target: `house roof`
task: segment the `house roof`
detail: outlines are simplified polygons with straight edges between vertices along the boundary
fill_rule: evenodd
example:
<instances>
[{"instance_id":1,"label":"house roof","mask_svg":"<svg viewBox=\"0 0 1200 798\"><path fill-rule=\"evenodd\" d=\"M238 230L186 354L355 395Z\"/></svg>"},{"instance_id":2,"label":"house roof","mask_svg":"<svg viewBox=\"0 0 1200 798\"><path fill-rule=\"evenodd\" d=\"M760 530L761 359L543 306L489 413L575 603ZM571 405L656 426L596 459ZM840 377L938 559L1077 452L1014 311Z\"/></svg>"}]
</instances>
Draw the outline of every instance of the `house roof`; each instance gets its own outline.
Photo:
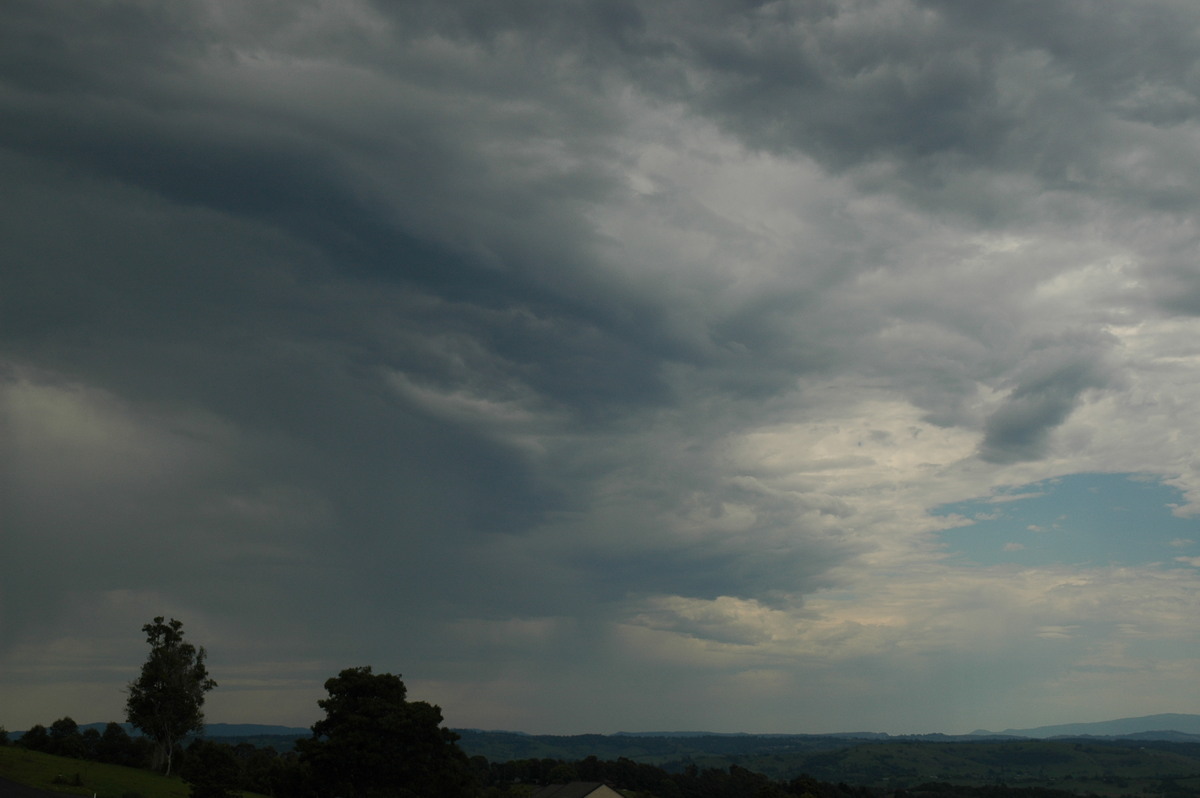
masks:
<instances>
[{"instance_id":1,"label":"house roof","mask_svg":"<svg viewBox=\"0 0 1200 798\"><path fill-rule=\"evenodd\" d=\"M601 782L572 782L567 784L548 785L532 794L531 798L602 798L619 794Z\"/></svg>"}]
</instances>

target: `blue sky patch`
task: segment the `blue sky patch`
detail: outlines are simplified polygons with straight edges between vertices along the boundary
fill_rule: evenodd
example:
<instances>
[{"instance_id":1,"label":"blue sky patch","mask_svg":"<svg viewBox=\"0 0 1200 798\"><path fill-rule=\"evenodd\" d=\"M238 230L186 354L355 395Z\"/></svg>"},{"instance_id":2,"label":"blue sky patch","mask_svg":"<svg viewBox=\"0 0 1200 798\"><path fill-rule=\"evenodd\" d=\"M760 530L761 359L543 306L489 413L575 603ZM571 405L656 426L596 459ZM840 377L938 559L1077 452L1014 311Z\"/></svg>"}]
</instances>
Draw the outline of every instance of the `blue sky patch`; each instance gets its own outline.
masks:
<instances>
[{"instance_id":1,"label":"blue sky patch","mask_svg":"<svg viewBox=\"0 0 1200 798\"><path fill-rule=\"evenodd\" d=\"M944 505L934 509L934 515L961 515L974 523L944 531L941 536L950 552L981 565L1009 563L1031 566L1073 564L1094 566L1168 563L1177 566L1176 557L1196 557L1200 552L1200 519L1173 516L1173 508L1184 503L1179 490L1153 477L1135 474L1082 473L1005 489L987 498Z\"/></svg>"}]
</instances>

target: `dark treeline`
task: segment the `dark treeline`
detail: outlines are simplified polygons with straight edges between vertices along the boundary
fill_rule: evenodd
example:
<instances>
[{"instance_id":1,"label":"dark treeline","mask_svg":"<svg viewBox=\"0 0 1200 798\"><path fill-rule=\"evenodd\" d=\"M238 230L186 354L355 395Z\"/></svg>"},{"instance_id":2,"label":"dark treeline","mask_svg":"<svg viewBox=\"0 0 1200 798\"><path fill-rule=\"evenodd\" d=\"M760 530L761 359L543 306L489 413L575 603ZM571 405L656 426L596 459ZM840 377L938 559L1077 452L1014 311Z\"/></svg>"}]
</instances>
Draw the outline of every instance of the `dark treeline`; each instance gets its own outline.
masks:
<instances>
[{"instance_id":1,"label":"dark treeline","mask_svg":"<svg viewBox=\"0 0 1200 798\"><path fill-rule=\"evenodd\" d=\"M997 786L973 787L932 783L906 789L882 791L860 786L823 782L804 775L780 782L734 764L727 769L686 766L680 773L625 758L605 760L592 756L576 761L544 758L491 762L481 755L468 759L478 798L524 798L543 785L576 781L603 782L641 798L909 798L1063 798L1074 794L1055 790ZM294 752L278 752L273 748L210 741L196 738L177 752L180 774L192 787L193 798L226 798L244 790L278 798L317 798L309 766ZM81 731L69 716L46 726L34 726L16 742L23 747L67 757L137 767L151 767L153 744L144 737L131 737L118 723L109 723L102 733L93 728Z\"/></svg>"},{"instance_id":2,"label":"dark treeline","mask_svg":"<svg viewBox=\"0 0 1200 798\"><path fill-rule=\"evenodd\" d=\"M618 789L636 792L642 798L786 798L790 796L802 796L806 798L878 798L881 794L862 787L825 783L803 776L784 782L773 781L765 776L735 765L727 769L687 767L683 772L673 773L656 766L625 759L601 760L594 756L574 762L551 759L535 759L490 763L481 756L471 757L472 768L484 789L481 794L487 798L524 795L527 787L575 781L604 782Z\"/></svg>"},{"instance_id":3,"label":"dark treeline","mask_svg":"<svg viewBox=\"0 0 1200 798\"><path fill-rule=\"evenodd\" d=\"M492 763L480 756L471 757L472 768L484 790L481 795L487 798L512 798L527 794L528 786L575 781L603 782L620 790L636 792L638 798L835 798L1081 798L1077 793L1044 788L1010 787L1004 785L970 786L930 783L910 788L883 790L822 781L803 775L787 780L775 780L734 764L727 769L712 768L702 769L690 764L680 772L670 772L654 765L634 762L628 759L600 760L594 756L574 762L551 759L531 759Z\"/></svg>"},{"instance_id":4,"label":"dark treeline","mask_svg":"<svg viewBox=\"0 0 1200 798\"><path fill-rule=\"evenodd\" d=\"M643 798L770 798L792 796L812 798L878 798L879 794L867 789L824 783L803 776L782 784L735 765L726 770L689 767L681 773L670 773L658 767L623 758L606 762L593 756L574 762L552 759L531 759L492 763L480 755L468 760L480 798L522 798L543 785L576 781L604 782L619 789L637 792ZM260 748L248 743L230 744L197 739L177 752L180 776L193 785L193 795L217 798L244 790L278 798L316 798L308 766L293 752L278 753L274 748ZM118 723L109 723L103 734L91 728L81 732L74 721L67 717L47 727L34 726L16 744L35 750L79 759L150 768L153 744L144 737L130 737Z\"/></svg>"},{"instance_id":5,"label":"dark treeline","mask_svg":"<svg viewBox=\"0 0 1200 798\"><path fill-rule=\"evenodd\" d=\"M278 753L272 748L258 748L247 743L231 745L196 739L175 754L182 762L180 773L193 787L192 794L198 798L205 796L220 798L234 792L247 791L283 798L315 798L310 788L304 786L309 780L295 752ZM81 729L73 719L66 717L56 721L49 726L35 725L16 740L16 745L30 750L82 760L153 770L154 743L144 736L131 736L116 722L107 723L102 733L94 728ZM0 745L11 744L6 733L0 735Z\"/></svg>"},{"instance_id":6,"label":"dark treeline","mask_svg":"<svg viewBox=\"0 0 1200 798\"><path fill-rule=\"evenodd\" d=\"M896 790L893 798L1066 798L1100 798L1095 793L1080 794L1047 788L1035 787L1011 787L1004 785L965 786L939 782L925 784L909 789Z\"/></svg>"},{"instance_id":7,"label":"dark treeline","mask_svg":"<svg viewBox=\"0 0 1200 798\"><path fill-rule=\"evenodd\" d=\"M120 724L114 722L108 723L103 732L91 727L82 731L71 717L65 717L53 722L48 728L39 724L26 731L18 740L18 744L27 749L78 759L135 767L149 767L152 748L151 742L142 737L131 737Z\"/></svg>"}]
</instances>

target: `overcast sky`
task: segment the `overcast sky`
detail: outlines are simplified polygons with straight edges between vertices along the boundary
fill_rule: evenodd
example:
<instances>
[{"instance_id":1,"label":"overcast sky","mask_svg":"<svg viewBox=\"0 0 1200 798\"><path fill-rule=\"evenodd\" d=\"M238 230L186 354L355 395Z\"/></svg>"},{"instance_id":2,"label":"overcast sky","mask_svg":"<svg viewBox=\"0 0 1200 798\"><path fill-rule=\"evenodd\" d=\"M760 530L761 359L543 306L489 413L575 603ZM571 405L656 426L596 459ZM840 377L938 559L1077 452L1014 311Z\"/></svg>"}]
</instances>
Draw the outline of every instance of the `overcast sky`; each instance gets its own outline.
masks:
<instances>
[{"instance_id":1,"label":"overcast sky","mask_svg":"<svg viewBox=\"0 0 1200 798\"><path fill-rule=\"evenodd\" d=\"M180 619L219 683L206 706L209 721L312 724L325 678L358 664L403 675L412 697L441 704L448 725L559 734L632 730L961 732L1200 710L1200 227L1200 5L1191 0L470 1L7 0L0 26L0 723L13 731L68 715L80 722L123 720L124 689L146 656L142 625L158 614Z\"/></svg>"}]
</instances>

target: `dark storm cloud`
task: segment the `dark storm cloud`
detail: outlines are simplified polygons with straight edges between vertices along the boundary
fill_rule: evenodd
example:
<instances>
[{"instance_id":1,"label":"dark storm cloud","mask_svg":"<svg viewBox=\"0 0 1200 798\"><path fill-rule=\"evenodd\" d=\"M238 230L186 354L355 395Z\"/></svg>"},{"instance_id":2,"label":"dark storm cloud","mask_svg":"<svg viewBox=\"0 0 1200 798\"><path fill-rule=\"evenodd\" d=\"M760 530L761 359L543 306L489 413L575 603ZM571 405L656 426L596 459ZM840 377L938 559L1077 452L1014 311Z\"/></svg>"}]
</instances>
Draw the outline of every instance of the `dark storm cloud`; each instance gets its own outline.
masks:
<instances>
[{"instance_id":1,"label":"dark storm cloud","mask_svg":"<svg viewBox=\"0 0 1200 798\"><path fill-rule=\"evenodd\" d=\"M527 362L527 376L539 389L586 409L662 393L653 376L654 349L669 346L655 330L657 310L628 295L619 309L601 284L588 285L589 259L579 247L590 235L569 204L597 200L609 190L603 170L585 165L538 177L521 172L541 165L481 159L480 149L543 125L568 127L538 134L569 141L593 120L564 118L552 105L514 114L501 108L505 98L478 100L479 111L496 123L463 128L457 103L430 94L422 82L400 77L389 84L386 60L381 75L363 69L357 119L339 125L297 103L337 99L323 95L335 90L318 62L312 87L296 88L301 94L274 98L267 83L256 98L253 86L230 97L219 83L228 58L204 46L210 19L144 19L150 12L130 10L143 24L126 26L120 14L89 19L90 48L63 59L75 31L60 28L46 11L39 17L26 8L18 36L28 69L14 70L5 109L13 124L4 127L6 144L33 156L60 162L143 189L170 201L257 221L317 247L328 265L353 278L406 284L468 307L527 309L532 323L488 329L487 313L466 314L483 326L469 333L489 339L500 357ZM238 295L241 279L223 273L233 284L211 281L205 293ZM41 62L58 54L56 81L42 79ZM198 30L193 41L165 57L190 24ZM254 67L232 71L233 80L255 80ZM418 96L419 110L403 104L413 93ZM165 42L155 34L160 26L172 29ZM351 56L349 52L325 50L322 57ZM338 279L304 271L303 278Z\"/></svg>"},{"instance_id":2,"label":"dark storm cloud","mask_svg":"<svg viewBox=\"0 0 1200 798\"><path fill-rule=\"evenodd\" d=\"M980 455L990 462L1005 463L1039 459L1045 454L1049 436L1053 430L1064 422L1088 389L1103 388L1111 378L1103 363L1104 350L1112 343L1101 338L1089 337L1082 340L1054 342L1038 342L1026 356L1015 387L987 420Z\"/></svg>"},{"instance_id":3,"label":"dark storm cloud","mask_svg":"<svg viewBox=\"0 0 1200 798\"><path fill-rule=\"evenodd\" d=\"M997 100L997 39L976 40L977 22L908 5L754 5L717 3L679 14L669 8L584 3L547 14L530 6L411 4L378 7L392 26L373 42L371 24L338 35L305 27L319 3L280 12L252 4L228 20L194 5L163 10L117 3L77 17L44 4L16 6L9 25L3 133L15 171L43 184L85 173L70 235L32 218L6 277L10 354L85 375L114 391L195 404L317 457L295 478L340 498L347 528L372 529L403 506L387 499L387 484L419 485L413 462L432 486L412 516L442 519L446 528L476 528L494 507L491 525L507 526L505 507L518 507L513 525L527 524L546 497L521 481L519 463L452 424L438 423L388 389L382 373L396 370L451 392L465 380L490 391L528 390L542 408L598 420L618 418L622 409L670 402L659 371L669 361L712 370L714 389L761 400L786 388L798 373L843 368L855 357L825 334L838 324L817 306L821 292L871 265L869 249L798 267L795 284L705 323L715 350L705 353L663 330L664 300L623 290L599 278L594 253L599 242L582 211L617 194L604 135L620 132L621 119L603 108L604 81L631 74L648 91L686 103L759 146L810 152L842 168L884 157L915 164L951 155L989 164L1020 119ZM1013 408L994 417L984 450L996 451L1058 422L1078 391L1034 388L1016 390ZM73 346L45 353L25 348L51 330ZM847 322L849 343L875 326L865 318ZM796 317L819 319L813 335L793 336ZM443 492L455 505L420 511L423 502ZM519 143L529 136L544 147L525 154ZM168 248L171 236L189 243L183 253ZM454 477L437 462L464 464ZM429 42L460 48L448 57ZM307 459L287 456L289 472ZM25 204L17 184L9 202Z\"/></svg>"},{"instance_id":4,"label":"dark storm cloud","mask_svg":"<svg viewBox=\"0 0 1200 798\"><path fill-rule=\"evenodd\" d=\"M48 414L59 400L65 414L113 424L94 456L116 441L149 435L145 457L155 461L162 451L179 451L179 466L144 481L104 465L72 472L80 456L67 446L58 464L43 457L35 469L27 460L46 443L4 448L5 479L6 534L29 545L6 547L11 574L3 581L4 605L10 608L47 579L44 563L77 564L87 572L39 603L39 613L53 614L82 589L108 590L127 585L206 603L248 595L265 573L281 584L330 586L371 564L391 562L392 576L413 587L438 583L427 541L453 549L470 530L500 531L524 527L547 506L522 463L506 448L406 403L381 377L380 364L411 369L445 376L431 347L408 345L433 331L392 323L408 303L310 277L296 281L292 269L313 255L269 232L196 210L169 210L142 193L75 180L70 191L54 192L54 171L39 170L39 184L9 182L6 240L20 255L6 264L5 356L24 366L5 377ZM11 611L4 618L6 645L47 627ZM347 611L354 593L328 602L310 618ZM47 192L69 229L55 228L38 216L47 209ZM73 429L51 416L44 430L53 440ZM43 429L24 416L15 417L26 436ZM375 324L389 332L385 341L371 331ZM263 547L253 543L277 523ZM261 513L243 513L247 506L263 505Z\"/></svg>"},{"instance_id":5,"label":"dark storm cloud","mask_svg":"<svg viewBox=\"0 0 1200 798\"><path fill-rule=\"evenodd\" d=\"M1003 121L994 114L995 92L991 49L953 38L935 21L912 13L914 25L894 25L908 15L902 9L893 17L886 6L838 11L817 7L814 12L787 6L768 6L731 19L732 27L706 29L693 43L696 67L711 75L712 83L701 92L705 106L753 143L775 149L797 149L818 154L843 167L882 156L904 159L987 152L1004 136Z\"/></svg>"},{"instance_id":6,"label":"dark storm cloud","mask_svg":"<svg viewBox=\"0 0 1200 798\"><path fill-rule=\"evenodd\" d=\"M103 405L117 426L163 414L167 449L193 439L210 461L199 474L188 466L145 497L128 482L108 483L95 472L63 476L50 465L30 475L42 487L8 481L8 532L31 544L10 550L9 565L30 576L63 547L102 567L76 587L105 590L127 584L209 606L252 592L255 574L270 573L283 591L306 583L335 594L310 616L313 626L331 631L356 602L392 616L422 592L450 603L494 603L487 581L458 575L476 536L526 530L547 512L579 500L532 474L523 456L465 419L392 384L390 374L444 398L462 391L549 414L598 421L667 396L657 374L663 350L680 349L661 335L653 304L590 278L589 232L574 203L596 201L611 190L604 166L588 165L598 119L573 98L536 98L513 110L487 92L501 85L474 69L444 76L446 97L426 85L427 74L372 47L368 53L382 61L346 77L337 62L353 63L353 48L338 40L309 42L284 66L241 60L222 44L219 21L192 6L171 10L119 4L75 18L68 9L28 5L12 9L0 142L7 146L6 239L11 255L1 276L5 357L19 365L11 390L59 398L72 413ZM302 495L312 504L300 532L245 554L265 520ZM253 33L301 20L309 5L269 21L250 8L247 53L274 45ZM11 614L4 619L7 646L46 626ZM561 169L522 149L531 134L547 142ZM16 577L4 580L6 607L35 586ZM73 481L75 501L47 510L53 488ZM478 81L474 110L461 107L461 83ZM178 412L212 418L195 429L173 417ZM71 595L61 592L40 611L64 611ZM344 78L360 81L349 104L339 96ZM4 463L13 471L29 453L9 448ZM94 502L108 490L127 501ZM556 140L582 155L554 150ZM266 508L242 519L244 506ZM358 589L341 591L351 573ZM48 523L61 534L37 534Z\"/></svg>"},{"instance_id":7,"label":"dark storm cloud","mask_svg":"<svg viewBox=\"0 0 1200 798\"><path fill-rule=\"evenodd\" d=\"M716 120L752 146L815 157L835 169L849 170L868 187L901 193L925 203L995 222L1023 212L1018 201L1000 202L1005 187L992 182L1006 175L1024 175L1044 190L1077 194L1099 191L1116 202L1182 209L1193 206L1197 175L1167 175L1180 165L1169 139L1143 135L1146 128L1166 131L1194 121L1200 108L1194 77L1183 67L1194 58L1195 10L1185 4L1001 3L913 2L689 4L686 13L660 5L636 31L645 45L633 76L646 90L683 103ZM973 175L999 197L966 196L959 183ZM1131 171L1124 166L1133 156L1144 164Z\"/></svg>"},{"instance_id":8,"label":"dark storm cloud","mask_svg":"<svg viewBox=\"0 0 1200 798\"><path fill-rule=\"evenodd\" d=\"M79 3L15 1L0 21L0 242L0 377L3 646L50 639L92 605L143 622L166 605L186 609L257 651L235 624L279 631L280 656L345 666L361 660L489 674L500 650L513 673L636 681L640 638L614 643L631 625L721 644L879 636L904 607L851 613L813 636L789 612L853 579L860 557L891 558L928 519L907 486L1050 457L1057 435L1092 399L1121 389L1121 346L1099 330L1132 323L1134 313L1196 313L1191 213L1200 183L1192 140L1197 113L1193 6L919 2L521 2Z\"/></svg>"}]
</instances>

